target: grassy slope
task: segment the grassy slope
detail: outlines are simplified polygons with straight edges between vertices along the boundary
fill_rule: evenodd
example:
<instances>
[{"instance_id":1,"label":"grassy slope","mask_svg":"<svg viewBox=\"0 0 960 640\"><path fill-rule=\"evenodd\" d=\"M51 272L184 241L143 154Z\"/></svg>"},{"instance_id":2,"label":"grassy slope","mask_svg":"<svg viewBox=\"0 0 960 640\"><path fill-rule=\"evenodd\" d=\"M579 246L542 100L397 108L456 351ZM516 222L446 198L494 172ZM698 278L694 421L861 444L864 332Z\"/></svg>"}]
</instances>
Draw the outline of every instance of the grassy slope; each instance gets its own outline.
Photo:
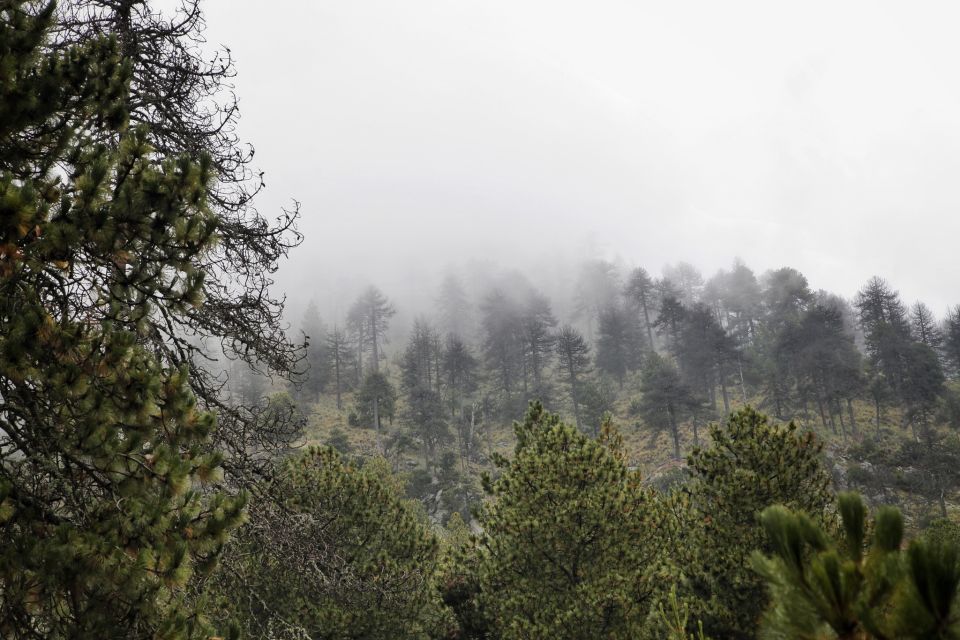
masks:
<instances>
[{"instance_id":1,"label":"grassy slope","mask_svg":"<svg viewBox=\"0 0 960 640\"><path fill-rule=\"evenodd\" d=\"M658 475L684 464L672 459L672 441L668 433L654 434L635 418L628 417L631 395L624 392L615 404L614 419L623 436L629 455L631 465L639 467L648 474ZM348 393L343 396L343 409L337 410L333 396L323 395L318 402L310 404L306 436L308 444L323 444L328 442L336 428L346 434L354 454L362 456L376 455L376 439L373 429L348 426L347 417L354 401L352 395ZM791 416L801 428L813 430L824 440L831 460L844 468L854 464L848 455L849 449L865 438L876 438L874 407L866 401L854 402L854 410L859 436L848 435L844 438L822 425L818 414ZM482 450L487 456L492 451L509 455L514 443L512 424L498 424L490 427L490 435L484 436ZM892 491L889 495L904 510L909 522L915 524L932 513L935 507L916 496L900 491ZM909 436L909 430L900 430L901 413L897 408L887 408L881 423L880 447L895 447L897 440ZM407 471L424 466L418 451L409 451L393 462L397 471ZM694 447L693 430L689 423L682 426L681 447L683 452L689 452ZM957 496L948 496L948 508L951 514L958 510ZM484 465L472 464L470 472L477 475L484 469ZM744 404L731 396L731 409L735 410ZM401 429L401 421L397 420L385 430ZM701 446L705 444L705 426L699 429ZM572 422L571 413L561 406L560 411ZM625 388L635 388L635 381L631 381ZM402 399L397 414L402 415Z\"/></svg>"}]
</instances>

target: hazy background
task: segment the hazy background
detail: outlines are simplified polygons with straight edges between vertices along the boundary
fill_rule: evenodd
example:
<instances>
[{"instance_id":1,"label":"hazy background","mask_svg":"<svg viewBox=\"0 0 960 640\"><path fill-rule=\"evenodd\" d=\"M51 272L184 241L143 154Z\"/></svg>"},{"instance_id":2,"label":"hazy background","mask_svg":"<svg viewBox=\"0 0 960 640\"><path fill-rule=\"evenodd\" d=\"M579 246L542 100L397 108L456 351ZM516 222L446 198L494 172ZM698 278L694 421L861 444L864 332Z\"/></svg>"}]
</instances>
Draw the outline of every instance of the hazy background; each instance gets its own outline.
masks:
<instances>
[{"instance_id":1,"label":"hazy background","mask_svg":"<svg viewBox=\"0 0 960 640\"><path fill-rule=\"evenodd\" d=\"M585 1L451 0L207 1L210 42L229 45L238 63L237 91L242 109L241 137L254 143L269 188L257 203L268 214L295 198L302 202L304 242L277 276L294 312L311 297L344 307L363 283L374 282L388 295L431 297L445 267L467 271L470 258L528 269L549 285L567 281L583 258L605 257L658 272L666 262L689 261L708 276L740 255L756 272L788 264L808 275L811 286L850 296L873 274L884 275L909 301L924 299L939 316L960 297L957 256L960 159L960 9L955 2Z\"/></svg>"}]
</instances>

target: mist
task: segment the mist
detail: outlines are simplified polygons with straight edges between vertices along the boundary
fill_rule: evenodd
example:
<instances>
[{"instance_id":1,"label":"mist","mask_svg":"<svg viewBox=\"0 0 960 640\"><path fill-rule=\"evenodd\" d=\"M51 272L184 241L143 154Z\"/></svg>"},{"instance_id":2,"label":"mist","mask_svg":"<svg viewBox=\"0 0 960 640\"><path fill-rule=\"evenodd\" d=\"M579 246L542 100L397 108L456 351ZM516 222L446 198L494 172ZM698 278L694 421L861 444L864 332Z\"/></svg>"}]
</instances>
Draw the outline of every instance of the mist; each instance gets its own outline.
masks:
<instances>
[{"instance_id":1,"label":"mist","mask_svg":"<svg viewBox=\"0 0 960 640\"><path fill-rule=\"evenodd\" d=\"M952 244L960 229L953 178L960 169L960 47L949 28L960 15L952 3L815 2L792 8L760 2L601 3L589 6L550 2L275 3L269 13L257 4L220 1L207 4L210 44L228 43L238 63L242 137L254 144L269 187L257 203L266 214L296 199L302 203L304 242L276 276L295 308L303 296L339 298L372 281L388 291L415 290L447 267L481 260L553 274L565 260L591 258L618 260L657 271L665 264L686 260L709 274L740 256L759 272L788 264L804 272L814 286L849 296L873 273L890 278L908 300L922 299L942 314L958 287Z\"/></svg>"}]
</instances>

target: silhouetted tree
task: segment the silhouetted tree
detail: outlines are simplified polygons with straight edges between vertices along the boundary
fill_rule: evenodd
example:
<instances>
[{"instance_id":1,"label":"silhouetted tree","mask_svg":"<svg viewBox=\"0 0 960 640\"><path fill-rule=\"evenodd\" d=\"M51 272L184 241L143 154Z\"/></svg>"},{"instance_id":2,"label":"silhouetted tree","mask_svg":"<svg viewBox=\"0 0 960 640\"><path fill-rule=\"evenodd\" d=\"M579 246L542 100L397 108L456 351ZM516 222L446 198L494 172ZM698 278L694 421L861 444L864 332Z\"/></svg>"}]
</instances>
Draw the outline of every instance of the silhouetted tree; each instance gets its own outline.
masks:
<instances>
[{"instance_id":1,"label":"silhouetted tree","mask_svg":"<svg viewBox=\"0 0 960 640\"><path fill-rule=\"evenodd\" d=\"M501 408L507 416L513 414L516 386L523 374L522 313L515 301L499 290L494 290L485 297L481 305L483 340L482 346L485 365L493 379L493 384L498 393Z\"/></svg>"},{"instance_id":2,"label":"silhouetted tree","mask_svg":"<svg viewBox=\"0 0 960 640\"><path fill-rule=\"evenodd\" d=\"M945 357L951 369L954 376L960 377L960 304L948 310L947 316L944 322L944 342L943 346Z\"/></svg>"},{"instance_id":3,"label":"silhouetted tree","mask_svg":"<svg viewBox=\"0 0 960 640\"><path fill-rule=\"evenodd\" d=\"M640 413L646 425L656 432L668 431L672 438L675 458L680 459L680 424L699 404L687 385L683 382L677 370L666 359L652 353L647 359L643 369L640 405Z\"/></svg>"},{"instance_id":4,"label":"silhouetted tree","mask_svg":"<svg viewBox=\"0 0 960 640\"><path fill-rule=\"evenodd\" d=\"M574 300L578 317L586 320L588 335L593 337L596 327L596 320L601 311L616 302L620 295L621 287L619 275L616 268L612 263L602 260L591 260L582 264L578 276L574 292Z\"/></svg>"},{"instance_id":5,"label":"silhouetted tree","mask_svg":"<svg viewBox=\"0 0 960 640\"><path fill-rule=\"evenodd\" d=\"M564 325L558 332L555 346L560 370L568 388L576 422L577 428L582 428L580 412L580 385L583 378L590 370L590 347L583 336L574 328L570 325Z\"/></svg>"},{"instance_id":6,"label":"silhouetted tree","mask_svg":"<svg viewBox=\"0 0 960 640\"><path fill-rule=\"evenodd\" d=\"M931 348L938 353L943 345L943 335L931 310L923 302L917 302L911 307L910 314L910 321L912 333L914 340Z\"/></svg>"},{"instance_id":7,"label":"silhouetted tree","mask_svg":"<svg viewBox=\"0 0 960 640\"><path fill-rule=\"evenodd\" d=\"M336 405L338 410L342 408L342 393L348 387L347 380L347 373L353 366L354 353L348 341L345 333L336 324L326 337L328 362L328 369L332 377L336 395Z\"/></svg>"},{"instance_id":8,"label":"silhouetted tree","mask_svg":"<svg viewBox=\"0 0 960 640\"><path fill-rule=\"evenodd\" d=\"M452 334L462 337L472 335L471 326L471 318L472 312L470 303L459 279L452 274L447 274L442 281L437 302L441 328L445 334Z\"/></svg>"},{"instance_id":9,"label":"silhouetted tree","mask_svg":"<svg viewBox=\"0 0 960 640\"><path fill-rule=\"evenodd\" d=\"M301 330L306 338L306 345L305 370L299 377L299 381L302 386L303 391L316 402L329 383L331 372L331 361L326 332L315 303L311 301L306 310L301 325Z\"/></svg>"},{"instance_id":10,"label":"silhouetted tree","mask_svg":"<svg viewBox=\"0 0 960 640\"><path fill-rule=\"evenodd\" d=\"M653 326L651 318L651 313L654 309L655 292L653 280L644 268L639 267L630 272L623 294L640 314L641 328L647 338L647 348L651 351L655 349L653 334Z\"/></svg>"},{"instance_id":11,"label":"silhouetted tree","mask_svg":"<svg viewBox=\"0 0 960 640\"><path fill-rule=\"evenodd\" d=\"M599 370L617 380L619 386L622 388L626 374L639 368L643 360L642 339L638 326L628 309L619 304L614 303L601 310L599 316L596 349L596 363Z\"/></svg>"},{"instance_id":12,"label":"silhouetted tree","mask_svg":"<svg viewBox=\"0 0 960 640\"><path fill-rule=\"evenodd\" d=\"M552 313L549 300L544 296L536 292L531 292L522 311L521 326L524 361L524 384L526 395L546 402L550 399L544 376L544 369L549 366L553 353L554 340L553 329L556 325L556 321ZM530 384L526 384L529 376Z\"/></svg>"},{"instance_id":13,"label":"silhouetted tree","mask_svg":"<svg viewBox=\"0 0 960 640\"><path fill-rule=\"evenodd\" d=\"M679 300L686 306L691 306L699 301L703 290L704 282L702 275L697 269L687 262L680 262L671 266L666 266L663 270L663 276L665 280L669 280L676 288Z\"/></svg>"}]
</instances>

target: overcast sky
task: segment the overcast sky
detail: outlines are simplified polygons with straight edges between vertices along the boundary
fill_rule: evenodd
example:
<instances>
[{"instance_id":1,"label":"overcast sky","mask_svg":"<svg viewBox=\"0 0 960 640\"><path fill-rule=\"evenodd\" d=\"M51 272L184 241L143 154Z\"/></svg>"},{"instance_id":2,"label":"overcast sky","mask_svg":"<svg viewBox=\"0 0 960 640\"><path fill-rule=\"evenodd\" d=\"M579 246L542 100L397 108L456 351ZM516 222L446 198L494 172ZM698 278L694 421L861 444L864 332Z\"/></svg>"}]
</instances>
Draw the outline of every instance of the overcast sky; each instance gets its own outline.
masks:
<instances>
[{"instance_id":1,"label":"overcast sky","mask_svg":"<svg viewBox=\"0 0 960 640\"><path fill-rule=\"evenodd\" d=\"M242 137L254 143L269 188L257 204L268 215L295 197L302 203L304 242L279 273L281 287L323 299L372 280L388 291L478 256L521 267L567 263L590 256L614 258L658 272L666 262L689 261L709 275L739 256L758 272L788 264L807 274L812 286L851 296L871 274L884 275L911 301L922 298L940 315L960 298L960 37L960 2L661 0L654 1L396 0L274 0L270 2L207 0L208 39L231 47L238 65Z\"/></svg>"}]
</instances>

